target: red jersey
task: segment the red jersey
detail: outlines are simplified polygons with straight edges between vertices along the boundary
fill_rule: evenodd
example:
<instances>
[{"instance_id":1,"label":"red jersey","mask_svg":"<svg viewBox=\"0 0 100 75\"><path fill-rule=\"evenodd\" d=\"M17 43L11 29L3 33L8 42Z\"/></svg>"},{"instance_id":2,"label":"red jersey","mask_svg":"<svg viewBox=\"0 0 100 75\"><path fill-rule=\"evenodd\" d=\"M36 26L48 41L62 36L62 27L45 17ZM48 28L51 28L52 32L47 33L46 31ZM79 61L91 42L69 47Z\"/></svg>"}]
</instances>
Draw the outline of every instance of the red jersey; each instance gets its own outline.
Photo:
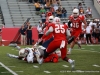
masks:
<instances>
[{"instance_id":1,"label":"red jersey","mask_svg":"<svg viewBox=\"0 0 100 75\"><path fill-rule=\"evenodd\" d=\"M52 26L54 30L53 32L54 38L55 41L62 40L66 40L66 31L68 27L66 25L60 24L53 24Z\"/></svg>"},{"instance_id":2,"label":"red jersey","mask_svg":"<svg viewBox=\"0 0 100 75\"><path fill-rule=\"evenodd\" d=\"M75 19L72 14L69 18L69 19L72 23L72 25L73 31L82 30L82 22L85 18L85 17L81 15L77 16L79 17Z\"/></svg>"},{"instance_id":3,"label":"red jersey","mask_svg":"<svg viewBox=\"0 0 100 75\"><path fill-rule=\"evenodd\" d=\"M50 28L48 27L54 24L55 23L48 23L46 27L45 28L43 37L41 38L45 40L45 41L49 39L53 36L53 33L50 33L47 37L45 34L48 30Z\"/></svg>"}]
</instances>

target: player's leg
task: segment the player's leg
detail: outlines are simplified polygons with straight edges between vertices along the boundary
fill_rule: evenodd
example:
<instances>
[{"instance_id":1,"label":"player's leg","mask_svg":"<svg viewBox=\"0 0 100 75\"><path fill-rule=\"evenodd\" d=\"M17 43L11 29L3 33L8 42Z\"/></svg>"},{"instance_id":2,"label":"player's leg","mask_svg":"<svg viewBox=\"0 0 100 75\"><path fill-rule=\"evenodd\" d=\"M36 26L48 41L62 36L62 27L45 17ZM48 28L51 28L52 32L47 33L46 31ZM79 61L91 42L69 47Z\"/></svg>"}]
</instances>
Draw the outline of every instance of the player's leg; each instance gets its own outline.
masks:
<instances>
[{"instance_id":1,"label":"player's leg","mask_svg":"<svg viewBox=\"0 0 100 75\"><path fill-rule=\"evenodd\" d=\"M15 59L27 61L27 59L25 57L19 56L13 54L7 53L7 56L11 58L15 58Z\"/></svg>"},{"instance_id":2,"label":"player's leg","mask_svg":"<svg viewBox=\"0 0 100 75\"><path fill-rule=\"evenodd\" d=\"M78 48L82 49L81 48L81 41L79 36L76 41L78 46Z\"/></svg>"},{"instance_id":3,"label":"player's leg","mask_svg":"<svg viewBox=\"0 0 100 75\"><path fill-rule=\"evenodd\" d=\"M49 44L53 41L53 37L43 43L42 46L46 48L47 48Z\"/></svg>"},{"instance_id":4,"label":"player's leg","mask_svg":"<svg viewBox=\"0 0 100 75\"><path fill-rule=\"evenodd\" d=\"M61 41L52 41L47 48L46 52L44 54L44 58L46 58L49 54L53 52L58 48L60 47ZM55 44L55 45L54 46L54 44Z\"/></svg>"},{"instance_id":5,"label":"player's leg","mask_svg":"<svg viewBox=\"0 0 100 75\"><path fill-rule=\"evenodd\" d=\"M75 65L75 61L71 59L66 56L67 52L67 46L63 47L65 48L60 49L61 51L61 58L65 61L69 62L71 65L72 71L74 69Z\"/></svg>"},{"instance_id":6,"label":"player's leg","mask_svg":"<svg viewBox=\"0 0 100 75\"><path fill-rule=\"evenodd\" d=\"M71 54L71 52L75 44L75 40L71 42L70 47L67 53L67 54Z\"/></svg>"},{"instance_id":7,"label":"player's leg","mask_svg":"<svg viewBox=\"0 0 100 75\"><path fill-rule=\"evenodd\" d=\"M8 58L9 57L18 59L20 57L18 56L13 54L7 53Z\"/></svg>"},{"instance_id":8,"label":"player's leg","mask_svg":"<svg viewBox=\"0 0 100 75\"><path fill-rule=\"evenodd\" d=\"M19 46L15 43L13 44L14 43L8 45L15 48L18 48L16 49L21 50L21 47Z\"/></svg>"},{"instance_id":9,"label":"player's leg","mask_svg":"<svg viewBox=\"0 0 100 75\"><path fill-rule=\"evenodd\" d=\"M59 45L62 43L58 41L54 41L54 39L49 45L47 49L44 53L44 54L43 58L42 58L39 60L39 64L42 64L43 63L43 59L45 59L49 56L49 54L56 50L58 47L59 49ZM55 45L54 46L54 44L55 44Z\"/></svg>"},{"instance_id":10,"label":"player's leg","mask_svg":"<svg viewBox=\"0 0 100 75\"><path fill-rule=\"evenodd\" d=\"M26 35L24 35L23 38L23 45L26 45Z\"/></svg>"},{"instance_id":11,"label":"player's leg","mask_svg":"<svg viewBox=\"0 0 100 75\"><path fill-rule=\"evenodd\" d=\"M18 48L16 49L21 50L21 47L17 45L15 48Z\"/></svg>"},{"instance_id":12,"label":"player's leg","mask_svg":"<svg viewBox=\"0 0 100 75\"><path fill-rule=\"evenodd\" d=\"M21 45L23 45L24 38L22 34L21 37Z\"/></svg>"},{"instance_id":13,"label":"player's leg","mask_svg":"<svg viewBox=\"0 0 100 75\"><path fill-rule=\"evenodd\" d=\"M75 31L77 32L72 33L72 35L74 38L75 39L71 42L70 47L67 54L71 54L71 52L75 44L75 41L80 34L81 33L81 29L80 31Z\"/></svg>"},{"instance_id":14,"label":"player's leg","mask_svg":"<svg viewBox=\"0 0 100 75\"><path fill-rule=\"evenodd\" d=\"M86 36L86 40L87 44L89 44L88 37L89 37L87 33Z\"/></svg>"}]
</instances>

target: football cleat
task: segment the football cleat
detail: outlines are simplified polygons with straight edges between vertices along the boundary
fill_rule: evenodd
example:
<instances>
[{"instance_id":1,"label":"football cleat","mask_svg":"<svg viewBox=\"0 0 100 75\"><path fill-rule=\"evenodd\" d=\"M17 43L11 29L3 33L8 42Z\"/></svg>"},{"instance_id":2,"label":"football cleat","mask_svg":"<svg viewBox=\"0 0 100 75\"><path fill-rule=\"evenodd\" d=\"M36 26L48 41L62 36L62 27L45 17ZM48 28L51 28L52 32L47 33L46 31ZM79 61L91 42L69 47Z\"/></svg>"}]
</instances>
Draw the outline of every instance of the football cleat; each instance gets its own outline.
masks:
<instances>
[{"instance_id":1,"label":"football cleat","mask_svg":"<svg viewBox=\"0 0 100 75\"><path fill-rule=\"evenodd\" d=\"M75 68L75 60L71 60L73 61L71 64L71 70L72 72Z\"/></svg>"}]
</instances>

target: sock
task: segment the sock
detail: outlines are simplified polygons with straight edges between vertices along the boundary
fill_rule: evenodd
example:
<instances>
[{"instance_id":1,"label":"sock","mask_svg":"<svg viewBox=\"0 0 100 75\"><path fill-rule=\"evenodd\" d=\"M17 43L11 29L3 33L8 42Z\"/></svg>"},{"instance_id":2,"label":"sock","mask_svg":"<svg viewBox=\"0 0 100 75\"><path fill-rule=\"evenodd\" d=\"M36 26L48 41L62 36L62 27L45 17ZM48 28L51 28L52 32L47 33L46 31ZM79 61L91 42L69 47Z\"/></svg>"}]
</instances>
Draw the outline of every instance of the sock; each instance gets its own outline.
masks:
<instances>
[{"instance_id":1,"label":"sock","mask_svg":"<svg viewBox=\"0 0 100 75\"><path fill-rule=\"evenodd\" d=\"M73 61L74 60L68 59L68 62L71 64Z\"/></svg>"},{"instance_id":2,"label":"sock","mask_svg":"<svg viewBox=\"0 0 100 75\"><path fill-rule=\"evenodd\" d=\"M14 58L18 58L19 56L14 55L10 55L10 57Z\"/></svg>"},{"instance_id":3,"label":"sock","mask_svg":"<svg viewBox=\"0 0 100 75\"><path fill-rule=\"evenodd\" d=\"M71 52L72 48L69 48L69 52Z\"/></svg>"},{"instance_id":4,"label":"sock","mask_svg":"<svg viewBox=\"0 0 100 75\"><path fill-rule=\"evenodd\" d=\"M19 57L15 55L14 58L18 58Z\"/></svg>"}]
</instances>

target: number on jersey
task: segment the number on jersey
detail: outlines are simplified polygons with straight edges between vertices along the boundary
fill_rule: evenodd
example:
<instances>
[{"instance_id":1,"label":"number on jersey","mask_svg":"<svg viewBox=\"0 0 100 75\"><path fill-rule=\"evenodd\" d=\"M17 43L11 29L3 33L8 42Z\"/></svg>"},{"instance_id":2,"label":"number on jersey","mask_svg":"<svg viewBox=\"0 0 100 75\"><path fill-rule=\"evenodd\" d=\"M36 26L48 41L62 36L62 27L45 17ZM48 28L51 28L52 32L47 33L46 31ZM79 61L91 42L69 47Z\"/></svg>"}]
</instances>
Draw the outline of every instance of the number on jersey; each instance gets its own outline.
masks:
<instances>
[{"instance_id":1,"label":"number on jersey","mask_svg":"<svg viewBox=\"0 0 100 75\"><path fill-rule=\"evenodd\" d=\"M79 23L73 23L73 28L79 28Z\"/></svg>"},{"instance_id":2,"label":"number on jersey","mask_svg":"<svg viewBox=\"0 0 100 75\"><path fill-rule=\"evenodd\" d=\"M56 24L55 27L56 25L55 32L58 33L65 33L64 25L60 25Z\"/></svg>"}]
</instances>

